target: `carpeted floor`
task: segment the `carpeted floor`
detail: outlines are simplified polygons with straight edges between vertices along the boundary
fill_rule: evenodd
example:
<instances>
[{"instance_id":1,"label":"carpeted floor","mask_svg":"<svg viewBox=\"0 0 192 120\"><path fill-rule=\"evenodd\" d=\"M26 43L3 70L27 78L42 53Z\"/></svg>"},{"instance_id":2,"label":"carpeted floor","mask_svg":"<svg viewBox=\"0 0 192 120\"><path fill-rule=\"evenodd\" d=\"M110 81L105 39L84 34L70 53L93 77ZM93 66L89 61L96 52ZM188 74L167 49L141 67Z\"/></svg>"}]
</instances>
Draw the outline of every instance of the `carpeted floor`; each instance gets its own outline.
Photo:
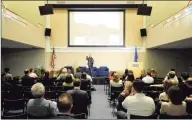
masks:
<instances>
[{"instance_id":1,"label":"carpeted floor","mask_svg":"<svg viewBox=\"0 0 192 120\"><path fill-rule=\"evenodd\" d=\"M104 85L94 85L96 89L96 91L93 91L92 94L92 102L91 106L90 113L91 114L88 119L115 119L117 118L113 117L112 112L112 108L110 108L109 103L107 99L107 95L104 92Z\"/></svg>"}]
</instances>

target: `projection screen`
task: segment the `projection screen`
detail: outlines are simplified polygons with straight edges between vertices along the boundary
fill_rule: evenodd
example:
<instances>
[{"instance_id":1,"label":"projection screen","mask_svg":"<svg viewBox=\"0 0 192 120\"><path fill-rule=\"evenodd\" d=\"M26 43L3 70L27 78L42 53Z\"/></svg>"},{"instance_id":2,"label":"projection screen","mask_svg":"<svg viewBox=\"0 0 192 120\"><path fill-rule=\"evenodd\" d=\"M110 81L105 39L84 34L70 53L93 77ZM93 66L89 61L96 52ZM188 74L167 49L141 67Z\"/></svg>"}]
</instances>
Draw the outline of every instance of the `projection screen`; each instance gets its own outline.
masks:
<instances>
[{"instance_id":1,"label":"projection screen","mask_svg":"<svg viewBox=\"0 0 192 120\"><path fill-rule=\"evenodd\" d=\"M71 47L110 47L108 46L115 47L123 47L125 42L124 41L124 10L112 11L89 11L85 10L81 11L74 10L70 10L69 13L69 24L68 28L69 33L68 46Z\"/></svg>"}]
</instances>

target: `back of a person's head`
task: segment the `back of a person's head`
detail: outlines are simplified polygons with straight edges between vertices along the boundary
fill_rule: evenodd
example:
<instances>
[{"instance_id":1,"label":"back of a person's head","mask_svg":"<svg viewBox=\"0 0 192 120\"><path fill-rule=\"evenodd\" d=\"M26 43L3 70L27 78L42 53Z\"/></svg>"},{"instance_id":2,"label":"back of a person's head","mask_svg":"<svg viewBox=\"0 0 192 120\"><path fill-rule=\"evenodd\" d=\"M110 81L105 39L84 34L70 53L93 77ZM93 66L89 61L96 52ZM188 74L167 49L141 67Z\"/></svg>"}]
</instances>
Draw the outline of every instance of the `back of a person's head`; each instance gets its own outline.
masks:
<instances>
[{"instance_id":1,"label":"back of a person's head","mask_svg":"<svg viewBox=\"0 0 192 120\"><path fill-rule=\"evenodd\" d=\"M190 86L192 86L192 77L191 77L187 79L186 83Z\"/></svg>"},{"instance_id":2,"label":"back of a person's head","mask_svg":"<svg viewBox=\"0 0 192 120\"><path fill-rule=\"evenodd\" d=\"M119 76L118 73L114 73L113 77L113 81L116 82L120 81L119 80Z\"/></svg>"},{"instance_id":3,"label":"back of a person's head","mask_svg":"<svg viewBox=\"0 0 192 120\"><path fill-rule=\"evenodd\" d=\"M184 100L184 98L181 91L178 87L173 86L169 88L168 92L168 96L171 102L175 105L181 105L183 100Z\"/></svg>"},{"instance_id":4,"label":"back of a person's head","mask_svg":"<svg viewBox=\"0 0 192 120\"><path fill-rule=\"evenodd\" d=\"M173 85L172 81L168 80L164 80L163 83L163 88L165 93L168 94L168 92L169 88L173 86Z\"/></svg>"},{"instance_id":5,"label":"back of a person's head","mask_svg":"<svg viewBox=\"0 0 192 120\"><path fill-rule=\"evenodd\" d=\"M76 72L81 72L79 67L78 69L77 67Z\"/></svg>"},{"instance_id":6,"label":"back of a person's head","mask_svg":"<svg viewBox=\"0 0 192 120\"><path fill-rule=\"evenodd\" d=\"M125 69L125 74L128 74L128 69Z\"/></svg>"},{"instance_id":7,"label":"back of a person's head","mask_svg":"<svg viewBox=\"0 0 192 120\"><path fill-rule=\"evenodd\" d=\"M144 86L144 82L142 80L138 79L139 80L134 80L133 82L133 86L134 90L138 93L141 93L143 90Z\"/></svg>"},{"instance_id":8,"label":"back of a person's head","mask_svg":"<svg viewBox=\"0 0 192 120\"><path fill-rule=\"evenodd\" d=\"M131 72L128 73L128 79L127 77L128 81L132 81L130 82L134 81L135 78L133 73Z\"/></svg>"},{"instance_id":9,"label":"back of a person's head","mask_svg":"<svg viewBox=\"0 0 192 120\"><path fill-rule=\"evenodd\" d=\"M13 81L14 81L18 82L20 79L20 77L19 76L15 76L14 78L13 76Z\"/></svg>"},{"instance_id":10,"label":"back of a person's head","mask_svg":"<svg viewBox=\"0 0 192 120\"><path fill-rule=\"evenodd\" d=\"M10 68L5 68L4 71L6 73L8 73L10 70Z\"/></svg>"},{"instance_id":11,"label":"back of a person's head","mask_svg":"<svg viewBox=\"0 0 192 120\"><path fill-rule=\"evenodd\" d=\"M173 79L175 76L175 72L174 71L170 71L168 74L168 78L171 79Z\"/></svg>"},{"instance_id":12,"label":"back of a person's head","mask_svg":"<svg viewBox=\"0 0 192 120\"><path fill-rule=\"evenodd\" d=\"M45 71L44 76L45 78L49 78L49 71Z\"/></svg>"},{"instance_id":13,"label":"back of a person's head","mask_svg":"<svg viewBox=\"0 0 192 120\"><path fill-rule=\"evenodd\" d=\"M185 72L183 72L182 71L181 76L183 80L187 80L189 77L189 73Z\"/></svg>"},{"instance_id":14,"label":"back of a person's head","mask_svg":"<svg viewBox=\"0 0 192 120\"><path fill-rule=\"evenodd\" d=\"M87 75L84 71L81 75L81 79L87 79Z\"/></svg>"},{"instance_id":15,"label":"back of a person's head","mask_svg":"<svg viewBox=\"0 0 192 120\"><path fill-rule=\"evenodd\" d=\"M24 72L25 75L28 75L29 73L29 69L25 69Z\"/></svg>"},{"instance_id":16,"label":"back of a person's head","mask_svg":"<svg viewBox=\"0 0 192 120\"><path fill-rule=\"evenodd\" d=\"M149 76L151 76L151 71L149 70L147 70L146 74Z\"/></svg>"},{"instance_id":17,"label":"back of a person's head","mask_svg":"<svg viewBox=\"0 0 192 120\"><path fill-rule=\"evenodd\" d=\"M80 83L81 84L79 80L75 80L73 83L73 86L76 87L80 87Z\"/></svg>"},{"instance_id":18,"label":"back of a person's head","mask_svg":"<svg viewBox=\"0 0 192 120\"><path fill-rule=\"evenodd\" d=\"M29 71L30 73L33 72L33 68L30 68Z\"/></svg>"},{"instance_id":19,"label":"back of a person's head","mask_svg":"<svg viewBox=\"0 0 192 120\"><path fill-rule=\"evenodd\" d=\"M72 73L71 69L67 69L68 74L71 74Z\"/></svg>"},{"instance_id":20,"label":"back of a person's head","mask_svg":"<svg viewBox=\"0 0 192 120\"><path fill-rule=\"evenodd\" d=\"M41 83L37 83L35 84L31 87L31 89L32 95L36 98L42 98L43 97L45 92L45 88L43 84Z\"/></svg>"},{"instance_id":21,"label":"back of a person's head","mask_svg":"<svg viewBox=\"0 0 192 120\"><path fill-rule=\"evenodd\" d=\"M66 81L64 82L69 84L73 82L72 76L71 75L67 75L65 80Z\"/></svg>"},{"instance_id":22,"label":"back of a person's head","mask_svg":"<svg viewBox=\"0 0 192 120\"><path fill-rule=\"evenodd\" d=\"M73 100L71 95L67 93L64 93L60 95L58 101L57 106L60 112L67 113L65 112L70 112L71 108L72 108Z\"/></svg>"},{"instance_id":23,"label":"back of a person's head","mask_svg":"<svg viewBox=\"0 0 192 120\"><path fill-rule=\"evenodd\" d=\"M62 73L67 73L67 69L65 68L63 68L62 71Z\"/></svg>"}]
</instances>

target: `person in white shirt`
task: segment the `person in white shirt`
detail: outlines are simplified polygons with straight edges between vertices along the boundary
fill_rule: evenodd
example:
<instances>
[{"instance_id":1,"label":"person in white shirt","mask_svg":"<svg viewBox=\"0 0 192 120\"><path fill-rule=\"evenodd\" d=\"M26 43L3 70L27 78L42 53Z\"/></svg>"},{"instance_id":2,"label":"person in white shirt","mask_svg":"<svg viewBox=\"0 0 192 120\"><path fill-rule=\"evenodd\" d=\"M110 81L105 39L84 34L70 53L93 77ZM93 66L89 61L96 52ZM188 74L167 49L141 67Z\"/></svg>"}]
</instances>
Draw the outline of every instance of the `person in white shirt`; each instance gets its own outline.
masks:
<instances>
[{"instance_id":1,"label":"person in white shirt","mask_svg":"<svg viewBox=\"0 0 192 120\"><path fill-rule=\"evenodd\" d=\"M38 77L36 73L33 72L33 68L30 68L29 70L30 74L29 72L29 77L33 78L37 78Z\"/></svg>"},{"instance_id":2,"label":"person in white shirt","mask_svg":"<svg viewBox=\"0 0 192 120\"><path fill-rule=\"evenodd\" d=\"M151 76L151 72L149 71L147 71L147 76L143 78L142 79L143 82L147 84L151 84L154 83L154 80Z\"/></svg>"},{"instance_id":3,"label":"person in white shirt","mask_svg":"<svg viewBox=\"0 0 192 120\"><path fill-rule=\"evenodd\" d=\"M165 80L169 80L170 78L174 78L172 79L178 80L177 76L176 75L175 71L169 71L165 78L163 79Z\"/></svg>"},{"instance_id":4,"label":"person in white shirt","mask_svg":"<svg viewBox=\"0 0 192 120\"><path fill-rule=\"evenodd\" d=\"M126 97L126 98L122 103L123 108L127 109L127 114L128 119L130 119L130 115L145 116L149 116L153 115L153 114L155 110L155 105L154 100L150 97L144 95L146 94L142 93L144 86L144 82L140 80L135 80L133 83L133 88L132 88L135 93L133 96L130 96Z\"/></svg>"}]
</instances>

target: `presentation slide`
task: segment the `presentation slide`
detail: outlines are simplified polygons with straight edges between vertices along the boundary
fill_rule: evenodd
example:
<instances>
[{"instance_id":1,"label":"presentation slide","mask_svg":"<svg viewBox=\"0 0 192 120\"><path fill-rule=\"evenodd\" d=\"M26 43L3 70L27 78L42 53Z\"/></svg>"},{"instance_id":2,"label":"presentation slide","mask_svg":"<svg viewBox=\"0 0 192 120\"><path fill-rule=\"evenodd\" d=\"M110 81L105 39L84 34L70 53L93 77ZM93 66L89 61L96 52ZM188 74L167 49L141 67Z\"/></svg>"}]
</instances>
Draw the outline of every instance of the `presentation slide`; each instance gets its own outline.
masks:
<instances>
[{"instance_id":1,"label":"presentation slide","mask_svg":"<svg viewBox=\"0 0 192 120\"><path fill-rule=\"evenodd\" d=\"M124 46L124 12L122 11L70 11L69 14L69 46L117 46Z\"/></svg>"}]
</instances>

